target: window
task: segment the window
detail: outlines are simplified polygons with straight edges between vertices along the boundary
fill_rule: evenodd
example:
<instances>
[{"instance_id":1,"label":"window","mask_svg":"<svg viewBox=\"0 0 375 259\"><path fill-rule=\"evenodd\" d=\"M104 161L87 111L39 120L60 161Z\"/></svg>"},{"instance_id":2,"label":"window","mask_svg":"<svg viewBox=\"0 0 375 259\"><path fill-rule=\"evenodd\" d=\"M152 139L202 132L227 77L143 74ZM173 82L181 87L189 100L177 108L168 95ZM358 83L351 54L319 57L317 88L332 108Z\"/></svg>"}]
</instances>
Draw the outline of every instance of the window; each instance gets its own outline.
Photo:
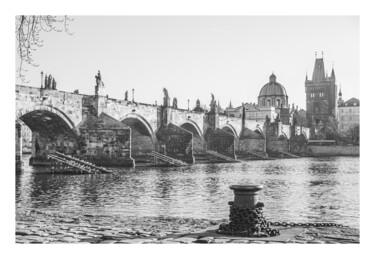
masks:
<instances>
[{"instance_id":1,"label":"window","mask_svg":"<svg viewBox=\"0 0 375 259\"><path fill-rule=\"evenodd\" d=\"M353 112L351 111L353 110L349 109L349 113Z\"/></svg>"},{"instance_id":2,"label":"window","mask_svg":"<svg viewBox=\"0 0 375 259\"><path fill-rule=\"evenodd\" d=\"M269 100L267 100L267 106L271 106L271 101Z\"/></svg>"},{"instance_id":3,"label":"window","mask_svg":"<svg viewBox=\"0 0 375 259\"><path fill-rule=\"evenodd\" d=\"M344 121L344 116L341 116L341 121Z\"/></svg>"},{"instance_id":4,"label":"window","mask_svg":"<svg viewBox=\"0 0 375 259\"><path fill-rule=\"evenodd\" d=\"M352 121L352 116L349 116L349 121Z\"/></svg>"}]
</instances>

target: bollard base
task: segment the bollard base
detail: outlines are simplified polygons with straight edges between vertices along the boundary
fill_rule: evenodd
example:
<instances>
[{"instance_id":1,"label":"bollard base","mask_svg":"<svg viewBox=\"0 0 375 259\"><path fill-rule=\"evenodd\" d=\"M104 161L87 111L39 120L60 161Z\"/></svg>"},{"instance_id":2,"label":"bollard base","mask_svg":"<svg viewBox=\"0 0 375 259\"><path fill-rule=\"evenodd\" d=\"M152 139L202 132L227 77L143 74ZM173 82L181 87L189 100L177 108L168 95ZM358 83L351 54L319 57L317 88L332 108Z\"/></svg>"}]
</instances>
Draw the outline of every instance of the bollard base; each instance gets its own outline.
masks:
<instances>
[{"instance_id":1,"label":"bollard base","mask_svg":"<svg viewBox=\"0 0 375 259\"><path fill-rule=\"evenodd\" d=\"M255 205L255 209L237 207L233 205L230 208L230 222L221 224L217 232L218 234L222 234L238 236L247 237L265 237L281 235L277 229L270 229L270 222L267 222L263 215L263 211L262 207L265 205L262 203L258 203Z\"/></svg>"}]
</instances>

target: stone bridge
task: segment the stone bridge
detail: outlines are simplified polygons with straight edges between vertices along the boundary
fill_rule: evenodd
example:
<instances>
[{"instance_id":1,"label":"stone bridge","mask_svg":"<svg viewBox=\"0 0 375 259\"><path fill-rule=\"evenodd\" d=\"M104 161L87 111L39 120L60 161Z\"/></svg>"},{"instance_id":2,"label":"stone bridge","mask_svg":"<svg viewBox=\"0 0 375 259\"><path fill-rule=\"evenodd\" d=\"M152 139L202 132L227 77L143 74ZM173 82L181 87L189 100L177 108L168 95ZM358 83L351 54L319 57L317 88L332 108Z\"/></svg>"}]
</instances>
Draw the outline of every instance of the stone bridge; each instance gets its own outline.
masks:
<instances>
[{"instance_id":1,"label":"stone bridge","mask_svg":"<svg viewBox=\"0 0 375 259\"><path fill-rule=\"evenodd\" d=\"M53 89L29 87L29 86L16 85L16 140L17 153L15 157L20 156L20 149L22 145L20 138L20 120L33 132L31 164L48 164L46 156L55 150L80 156L98 163L107 159L107 164L119 165L130 164L133 158L140 161L151 151L165 152L169 149L171 156L180 152L186 155L191 151L192 155L204 154L207 148L235 157L235 153L240 153L247 148L263 149L265 134L265 123L230 117L220 114L213 108L208 112L198 112L170 107L168 102L160 106L125 100L114 99L102 94L104 85L97 82L98 87L94 95L85 95L77 93L70 93ZM307 139L309 134L308 129L302 128L292 131L290 125L282 125L279 131L275 133L278 137L283 136L290 140L293 134L302 135ZM215 138L215 134L227 140L234 145L229 144L221 149L209 142ZM173 136L175 142L185 136L186 143L176 146L170 146L172 137L164 136L160 133ZM241 143L241 139L249 140L255 143ZM100 161L95 161L94 157L101 157Z\"/></svg>"}]
</instances>

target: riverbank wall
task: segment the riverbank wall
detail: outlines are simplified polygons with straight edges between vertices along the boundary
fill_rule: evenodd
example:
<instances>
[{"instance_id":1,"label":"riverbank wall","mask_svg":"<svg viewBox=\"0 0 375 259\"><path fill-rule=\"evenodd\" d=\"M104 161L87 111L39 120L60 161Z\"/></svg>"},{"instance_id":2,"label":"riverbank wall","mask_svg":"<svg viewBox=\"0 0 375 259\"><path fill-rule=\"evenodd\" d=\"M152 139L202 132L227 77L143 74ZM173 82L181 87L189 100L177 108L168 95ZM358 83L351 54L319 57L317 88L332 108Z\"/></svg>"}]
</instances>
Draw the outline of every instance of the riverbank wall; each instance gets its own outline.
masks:
<instances>
[{"instance_id":1,"label":"riverbank wall","mask_svg":"<svg viewBox=\"0 0 375 259\"><path fill-rule=\"evenodd\" d=\"M307 146L306 151L309 157L310 156L359 156L360 154L360 147L358 146Z\"/></svg>"}]
</instances>

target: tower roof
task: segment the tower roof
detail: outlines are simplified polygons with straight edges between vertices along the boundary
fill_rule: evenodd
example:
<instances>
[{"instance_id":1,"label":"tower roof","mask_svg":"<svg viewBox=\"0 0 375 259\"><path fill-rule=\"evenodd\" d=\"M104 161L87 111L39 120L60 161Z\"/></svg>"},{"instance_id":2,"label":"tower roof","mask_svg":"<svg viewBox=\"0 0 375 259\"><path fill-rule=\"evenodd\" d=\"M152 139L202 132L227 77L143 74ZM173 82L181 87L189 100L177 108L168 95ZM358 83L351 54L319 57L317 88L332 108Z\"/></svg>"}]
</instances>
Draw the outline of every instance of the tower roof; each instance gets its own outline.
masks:
<instances>
[{"instance_id":1,"label":"tower roof","mask_svg":"<svg viewBox=\"0 0 375 259\"><path fill-rule=\"evenodd\" d=\"M317 82L325 80L325 74L324 63L323 58L318 58L315 60L315 64L313 74L312 81Z\"/></svg>"}]
</instances>

